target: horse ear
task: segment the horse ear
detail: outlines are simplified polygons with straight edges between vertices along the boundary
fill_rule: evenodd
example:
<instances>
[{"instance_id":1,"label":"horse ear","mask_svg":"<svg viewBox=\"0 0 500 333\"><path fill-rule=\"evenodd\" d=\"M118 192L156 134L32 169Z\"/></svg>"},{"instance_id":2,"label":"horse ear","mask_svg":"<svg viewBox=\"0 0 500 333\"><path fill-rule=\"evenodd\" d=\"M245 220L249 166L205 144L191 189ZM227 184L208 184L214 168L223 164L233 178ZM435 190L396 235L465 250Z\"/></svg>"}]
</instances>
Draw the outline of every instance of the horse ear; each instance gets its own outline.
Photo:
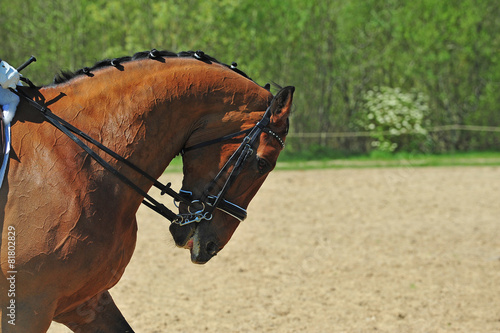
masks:
<instances>
[{"instance_id":1,"label":"horse ear","mask_svg":"<svg viewBox=\"0 0 500 333\"><path fill-rule=\"evenodd\" d=\"M293 94L296 88L292 86L288 86L280 90L273 99L271 103L271 115L270 122L273 127L279 130L281 129L285 129L287 125L287 120L290 114L292 107Z\"/></svg>"}]
</instances>

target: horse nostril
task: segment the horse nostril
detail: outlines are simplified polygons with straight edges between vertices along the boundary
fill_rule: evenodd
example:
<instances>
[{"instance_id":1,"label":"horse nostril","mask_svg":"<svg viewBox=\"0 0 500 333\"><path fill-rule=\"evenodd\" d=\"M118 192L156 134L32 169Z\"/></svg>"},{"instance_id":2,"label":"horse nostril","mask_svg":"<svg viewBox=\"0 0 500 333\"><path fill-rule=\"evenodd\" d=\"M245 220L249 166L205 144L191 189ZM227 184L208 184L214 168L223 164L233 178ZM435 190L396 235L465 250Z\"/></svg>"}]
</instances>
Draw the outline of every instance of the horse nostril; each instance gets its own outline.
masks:
<instances>
[{"instance_id":1,"label":"horse nostril","mask_svg":"<svg viewBox=\"0 0 500 333\"><path fill-rule=\"evenodd\" d=\"M207 254L212 255L210 256L214 256L216 255L218 251L218 247L216 243L212 242L209 242L206 247Z\"/></svg>"}]
</instances>

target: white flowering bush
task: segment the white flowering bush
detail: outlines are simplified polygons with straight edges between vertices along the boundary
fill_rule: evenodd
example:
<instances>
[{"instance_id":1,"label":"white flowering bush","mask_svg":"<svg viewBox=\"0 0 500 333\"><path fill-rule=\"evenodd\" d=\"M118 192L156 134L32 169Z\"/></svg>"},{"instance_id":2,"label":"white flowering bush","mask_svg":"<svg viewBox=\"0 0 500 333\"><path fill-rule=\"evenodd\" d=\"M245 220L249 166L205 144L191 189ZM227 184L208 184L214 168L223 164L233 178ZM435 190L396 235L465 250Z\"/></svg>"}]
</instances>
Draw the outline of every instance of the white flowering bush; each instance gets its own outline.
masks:
<instances>
[{"instance_id":1,"label":"white flowering bush","mask_svg":"<svg viewBox=\"0 0 500 333\"><path fill-rule=\"evenodd\" d=\"M404 93L398 88L381 87L369 91L364 94L364 103L359 120L359 124L363 129L372 133L372 146L379 151L394 152L397 148L404 149L411 149L425 138L427 131L424 126L425 118L428 112L427 98L422 93ZM406 145L414 146L412 147L402 147Z\"/></svg>"}]
</instances>

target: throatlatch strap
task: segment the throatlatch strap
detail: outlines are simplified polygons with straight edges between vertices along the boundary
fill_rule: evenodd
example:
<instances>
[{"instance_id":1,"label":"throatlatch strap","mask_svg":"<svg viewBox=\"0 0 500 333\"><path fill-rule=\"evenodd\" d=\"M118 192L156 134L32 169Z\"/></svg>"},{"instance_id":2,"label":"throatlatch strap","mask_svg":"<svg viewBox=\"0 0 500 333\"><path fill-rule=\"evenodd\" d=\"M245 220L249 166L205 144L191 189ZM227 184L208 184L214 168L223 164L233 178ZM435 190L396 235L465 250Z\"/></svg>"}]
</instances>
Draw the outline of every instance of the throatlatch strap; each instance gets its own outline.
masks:
<instances>
[{"instance_id":1,"label":"throatlatch strap","mask_svg":"<svg viewBox=\"0 0 500 333\"><path fill-rule=\"evenodd\" d=\"M211 145L217 143L222 142L241 135L246 134L251 132L253 128L249 128L249 129L230 134L222 137L207 141L182 149L181 153L182 155L187 152L196 149Z\"/></svg>"}]
</instances>

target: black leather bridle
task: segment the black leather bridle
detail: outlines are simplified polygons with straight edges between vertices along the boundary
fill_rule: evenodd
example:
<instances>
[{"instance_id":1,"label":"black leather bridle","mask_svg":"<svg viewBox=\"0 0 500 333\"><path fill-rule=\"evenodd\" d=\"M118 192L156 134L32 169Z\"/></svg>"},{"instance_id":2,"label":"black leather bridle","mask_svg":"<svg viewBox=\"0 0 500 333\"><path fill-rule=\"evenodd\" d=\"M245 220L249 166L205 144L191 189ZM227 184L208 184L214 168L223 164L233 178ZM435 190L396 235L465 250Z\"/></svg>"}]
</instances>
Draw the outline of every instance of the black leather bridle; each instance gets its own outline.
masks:
<instances>
[{"instance_id":1,"label":"black leather bridle","mask_svg":"<svg viewBox=\"0 0 500 333\"><path fill-rule=\"evenodd\" d=\"M182 189L179 193L171 189L171 183L163 184L140 168L53 113L50 109L41 105L22 92L10 89L16 94L40 112L47 121L67 136L92 157L95 161L144 198L142 203L173 223L183 225L212 219L214 210L217 209L232 216L241 222L248 216L245 209L223 198L226 193L241 171L249 156L253 154L254 146L261 133L265 132L274 137L283 148L285 143L277 134L267 127L270 123L271 111L269 106L262 119L252 128L211 140L183 149L180 154L243 135L247 134L238 148L231 156L205 190L201 199L194 199L191 192ZM177 206L179 202L187 205L188 214L175 213L149 195L131 180L108 163L89 147L82 139L93 145L121 163L125 165L153 183L153 186L160 190L162 195L166 194L172 197ZM210 194L224 176L225 182L216 195Z\"/></svg>"},{"instance_id":2,"label":"black leather bridle","mask_svg":"<svg viewBox=\"0 0 500 333\"><path fill-rule=\"evenodd\" d=\"M284 141L274 132L268 127L271 115L271 109L269 106L262 119L252 128L200 143L182 150L181 153L184 154L189 151L227 140L247 133L242 142L206 188L202 195L202 199L195 199L191 201L191 207L197 206L199 208L194 212L188 207L188 214L179 214L183 219L176 223L183 225L204 220L211 220L213 211L218 209L232 216L242 222L247 216L247 211L241 207L224 199L225 195L242 170L245 163L252 154L255 147L255 143L263 132L268 133L276 139L282 148L285 146ZM192 199L193 193L190 191L180 189L180 194L187 198ZM217 186L218 182L225 177L224 183L215 195L210 194Z\"/></svg>"}]
</instances>

